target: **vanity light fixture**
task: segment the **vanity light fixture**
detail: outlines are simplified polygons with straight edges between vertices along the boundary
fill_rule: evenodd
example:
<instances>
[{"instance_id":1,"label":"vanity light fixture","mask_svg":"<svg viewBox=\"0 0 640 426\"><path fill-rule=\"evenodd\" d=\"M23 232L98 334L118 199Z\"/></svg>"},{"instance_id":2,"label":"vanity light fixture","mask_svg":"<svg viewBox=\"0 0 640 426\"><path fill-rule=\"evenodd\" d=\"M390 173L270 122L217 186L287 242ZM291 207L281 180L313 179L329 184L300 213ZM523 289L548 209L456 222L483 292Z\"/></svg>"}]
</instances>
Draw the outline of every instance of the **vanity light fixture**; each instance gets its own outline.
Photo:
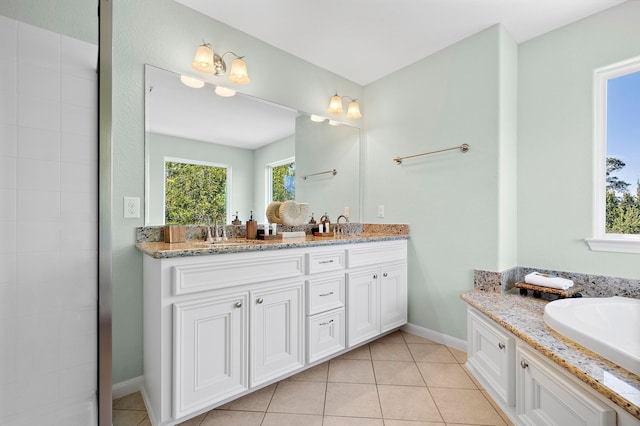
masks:
<instances>
[{"instance_id":1,"label":"vanity light fixture","mask_svg":"<svg viewBox=\"0 0 640 426\"><path fill-rule=\"evenodd\" d=\"M191 88L199 89L200 88L204 87L205 83L205 82L196 78L185 75L181 75L180 79L183 84Z\"/></svg>"},{"instance_id":2,"label":"vanity light fixture","mask_svg":"<svg viewBox=\"0 0 640 426\"><path fill-rule=\"evenodd\" d=\"M347 119L358 119L362 117L359 108L359 104L357 103L357 99L352 98L348 96L341 96L336 93L335 95L331 97L330 103L328 108L328 112L332 114L339 114L343 113L343 106L342 99L347 98L352 101L348 104L347 113Z\"/></svg>"},{"instance_id":3,"label":"vanity light fixture","mask_svg":"<svg viewBox=\"0 0 640 426\"><path fill-rule=\"evenodd\" d=\"M231 97L235 95L236 91L235 90L220 86L216 86L215 91L215 92L218 96L225 97Z\"/></svg>"},{"instance_id":4,"label":"vanity light fixture","mask_svg":"<svg viewBox=\"0 0 640 426\"><path fill-rule=\"evenodd\" d=\"M216 54L209 43L204 42L198 48L192 63L193 68L203 73L213 74L217 76L225 75L227 67L224 58L228 53L237 57L232 61L228 79L232 82L238 84L246 84L250 83L250 79L248 75L246 64L243 60L244 56L240 56L231 51L226 52L221 55Z\"/></svg>"}]
</instances>

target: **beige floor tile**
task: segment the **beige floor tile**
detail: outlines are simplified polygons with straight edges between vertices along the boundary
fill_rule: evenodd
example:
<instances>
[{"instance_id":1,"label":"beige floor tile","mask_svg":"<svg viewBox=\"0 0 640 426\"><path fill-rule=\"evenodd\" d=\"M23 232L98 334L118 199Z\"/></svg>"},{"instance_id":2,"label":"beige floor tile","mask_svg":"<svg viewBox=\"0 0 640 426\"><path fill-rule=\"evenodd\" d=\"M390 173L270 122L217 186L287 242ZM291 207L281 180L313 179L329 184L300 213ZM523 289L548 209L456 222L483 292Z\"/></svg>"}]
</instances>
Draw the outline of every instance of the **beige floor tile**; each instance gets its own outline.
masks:
<instances>
[{"instance_id":1,"label":"beige floor tile","mask_svg":"<svg viewBox=\"0 0 640 426\"><path fill-rule=\"evenodd\" d=\"M406 343L413 343L432 344L440 344L436 342L426 338L402 331L402 335Z\"/></svg>"},{"instance_id":2,"label":"beige floor tile","mask_svg":"<svg viewBox=\"0 0 640 426\"><path fill-rule=\"evenodd\" d=\"M145 406L140 392L136 392L120 399L112 405L114 409L125 410L134 410L147 411Z\"/></svg>"},{"instance_id":3,"label":"beige floor tile","mask_svg":"<svg viewBox=\"0 0 640 426\"><path fill-rule=\"evenodd\" d=\"M148 416L144 418L142 422L141 422L136 426L152 426L151 422Z\"/></svg>"},{"instance_id":4,"label":"beige floor tile","mask_svg":"<svg viewBox=\"0 0 640 426\"><path fill-rule=\"evenodd\" d=\"M447 346L448 349L452 354L457 361L457 362L462 364L466 363L467 359L467 353L464 351L459 350L455 348Z\"/></svg>"},{"instance_id":5,"label":"beige floor tile","mask_svg":"<svg viewBox=\"0 0 640 426\"><path fill-rule=\"evenodd\" d=\"M474 383L478 389L484 389L482 385L480 383L471 372L467 369L465 365L461 365L461 366L470 378Z\"/></svg>"},{"instance_id":6,"label":"beige floor tile","mask_svg":"<svg viewBox=\"0 0 640 426\"><path fill-rule=\"evenodd\" d=\"M179 424L179 426L200 426L209 413L207 412Z\"/></svg>"},{"instance_id":7,"label":"beige floor tile","mask_svg":"<svg viewBox=\"0 0 640 426\"><path fill-rule=\"evenodd\" d=\"M378 418L370 418L348 417L342 417L324 416L323 426L384 426L383 420Z\"/></svg>"},{"instance_id":8,"label":"beige floor tile","mask_svg":"<svg viewBox=\"0 0 640 426\"><path fill-rule=\"evenodd\" d=\"M329 362L325 362L288 378L285 380L301 381L326 382L327 378Z\"/></svg>"},{"instance_id":9,"label":"beige floor tile","mask_svg":"<svg viewBox=\"0 0 640 426\"><path fill-rule=\"evenodd\" d=\"M336 359L371 359L371 355L369 346L368 344L354 349L341 355Z\"/></svg>"},{"instance_id":10,"label":"beige floor tile","mask_svg":"<svg viewBox=\"0 0 640 426\"><path fill-rule=\"evenodd\" d=\"M376 342L370 344L371 356L373 360L402 361L414 361L408 349L406 344L386 343L374 343Z\"/></svg>"},{"instance_id":11,"label":"beige floor tile","mask_svg":"<svg viewBox=\"0 0 640 426\"><path fill-rule=\"evenodd\" d=\"M413 358L417 362L438 362L457 363L457 361L444 345L424 344L407 344Z\"/></svg>"},{"instance_id":12,"label":"beige floor tile","mask_svg":"<svg viewBox=\"0 0 640 426\"><path fill-rule=\"evenodd\" d=\"M329 367L328 382L355 383L375 383L375 380L372 363L370 360L335 359L330 361Z\"/></svg>"},{"instance_id":13,"label":"beige floor tile","mask_svg":"<svg viewBox=\"0 0 640 426\"><path fill-rule=\"evenodd\" d=\"M449 363L425 363L419 362L417 365L428 387L460 388L458 389L477 389L477 387L465 371L459 364Z\"/></svg>"},{"instance_id":14,"label":"beige floor tile","mask_svg":"<svg viewBox=\"0 0 640 426\"><path fill-rule=\"evenodd\" d=\"M266 412L277 385L276 383L249 394L219 407L219 409L225 410L244 411L249 411Z\"/></svg>"},{"instance_id":15,"label":"beige floor tile","mask_svg":"<svg viewBox=\"0 0 640 426\"><path fill-rule=\"evenodd\" d=\"M260 426L261 423L265 414L257 412L229 411L225 410L212 410L207 415L200 426Z\"/></svg>"},{"instance_id":16,"label":"beige floor tile","mask_svg":"<svg viewBox=\"0 0 640 426\"><path fill-rule=\"evenodd\" d=\"M380 407L376 385L370 384L334 383L328 383L324 414L328 416L343 416L358 417L381 418L382 414Z\"/></svg>"},{"instance_id":17,"label":"beige floor tile","mask_svg":"<svg viewBox=\"0 0 640 426\"><path fill-rule=\"evenodd\" d=\"M385 426L448 426L444 423L438 422L427 422L417 421L395 420L385 419L384 422ZM463 425L451 425L454 426L465 426Z\"/></svg>"},{"instance_id":18,"label":"beige floor tile","mask_svg":"<svg viewBox=\"0 0 640 426\"><path fill-rule=\"evenodd\" d=\"M387 385L378 385L378 391L384 419L412 420L437 422L442 420L435 403L426 387L395 386Z\"/></svg>"},{"instance_id":19,"label":"beige floor tile","mask_svg":"<svg viewBox=\"0 0 640 426\"><path fill-rule=\"evenodd\" d=\"M436 404L443 418L446 423L461 423L491 425L505 425L504 421L484 396L480 390L455 389L439 388L430 388L431 393Z\"/></svg>"},{"instance_id":20,"label":"beige floor tile","mask_svg":"<svg viewBox=\"0 0 640 426\"><path fill-rule=\"evenodd\" d=\"M377 361L376 359L373 363L375 374L376 384L418 386L425 386L425 383L417 367L415 362L397 361Z\"/></svg>"},{"instance_id":21,"label":"beige floor tile","mask_svg":"<svg viewBox=\"0 0 640 426\"><path fill-rule=\"evenodd\" d=\"M296 414L313 414L322 415L325 401L326 383L294 381L281 381L278 384L267 411L272 412Z\"/></svg>"},{"instance_id":22,"label":"beige floor tile","mask_svg":"<svg viewBox=\"0 0 640 426\"><path fill-rule=\"evenodd\" d=\"M498 413L508 426L514 426L514 424L511 420L497 404L494 399L490 396L486 390L482 390L481 392L493 407Z\"/></svg>"},{"instance_id":23,"label":"beige floor tile","mask_svg":"<svg viewBox=\"0 0 640 426\"><path fill-rule=\"evenodd\" d=\"M402 336L402 332L398 330L394 332L379 338L374 341L373 343L405 343L405 341Z\"/></svg>"},{"instance_id":24,"label":"beige floor tile","mask_svg":"<svg viewBox=\"0 0 640 426\"><path fill-rule=\"evenodd\" d=\"M114 409L112 412L112 422L113 426L136 426L147 417L147 413L145 411L131 410L120 410Z\"/></svg>"},{"instance_id":25,"label":"beige floor tile","mask_svg":"<svg viewBox=\"0 0 640 426\"><path fill-rule=\"evenodd\" d=\"M307 426L322 426L323 422L322 415L295 414L279 413L267 413L265 416L261 426L298 426L302 425Z\"/></svg>"}]
</instances>

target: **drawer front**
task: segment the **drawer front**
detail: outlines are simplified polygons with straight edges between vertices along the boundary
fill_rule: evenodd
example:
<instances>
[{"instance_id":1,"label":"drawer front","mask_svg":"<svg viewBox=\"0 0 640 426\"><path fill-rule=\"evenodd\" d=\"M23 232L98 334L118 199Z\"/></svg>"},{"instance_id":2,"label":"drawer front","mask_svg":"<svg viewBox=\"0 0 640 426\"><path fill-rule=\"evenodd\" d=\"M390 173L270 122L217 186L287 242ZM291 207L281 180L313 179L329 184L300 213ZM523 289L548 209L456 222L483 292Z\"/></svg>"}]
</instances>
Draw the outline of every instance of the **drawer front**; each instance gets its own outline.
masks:
<instances>
[{"instance_id":1,"label":"drawer front","mask_svg":"<svg viewBox=\"0 0 640 426\"><path fill-rule=\"evenodd\" d=\"M377 265L384 262L402 261L406 261L407 249L406 240L379 243L375 243L356 245L348 249L348 260L347 264L348 268L352 268L370 265Z\"/></svg>"},{"instance_id":2,"label":"drawer front","mask_svg":"<svg viewBox=\"0 0 640 426\"><path fill-rule=\"evenodd\" d=\"M338 308L344 307L345 303L345 273L339 273L328 276L310 279L306 281L307 287L307 292L306 315L312 315Z\"/></svg>"},{"instance_id":3,"label":"drawer front","mask_svg":"<svg viewBox=\"0 0 640 426\"><path fill-rule=\"evenodd\" d=\"M340 270L344 269L346 265L346 257L345 250L337 250L333 251L321 252L307 254L307 273L310 274Z\"/></svg>"},{"instance_id":4,"label":"drawer front","mask_svg":"<svg viewBox=\"0 0 640 426\"><path fill-rule=\"evenodd\" d=\"M311 363L345 349L345 310L342 308L329 312L315 315L307 318L307 362Z\"/></svg>"},{"instance_id":5,"label":"drawer front","mask_svg":"<svg viewBox=\"0 0 640 426\"><path fill-rule=\"evenodd\" d=\"M514 391L515 387L514 367L515 349L515 339L508 334L489 323L474 311L468 310L468 330L469 336L468 361L485 380L489 383L506 405L511 406L515 405Z\"/></svg>"},{"instance_id":6,"label":"drawer front","mask_svg":"<svg viewBox=\"0 0 640 426\"><path fill-rule=\"evenodd\" d=\"M180 295L225 288L246 284L257 283L286 278L296 277L304 275L304 257L302 253L284 255L265 255L258 257L254 257L250 259L235 259L225 258L225 255L220 255L220 259L206 263L179 265L173 266L173 273L174 295Z\"/></svg>"}]
</instances>

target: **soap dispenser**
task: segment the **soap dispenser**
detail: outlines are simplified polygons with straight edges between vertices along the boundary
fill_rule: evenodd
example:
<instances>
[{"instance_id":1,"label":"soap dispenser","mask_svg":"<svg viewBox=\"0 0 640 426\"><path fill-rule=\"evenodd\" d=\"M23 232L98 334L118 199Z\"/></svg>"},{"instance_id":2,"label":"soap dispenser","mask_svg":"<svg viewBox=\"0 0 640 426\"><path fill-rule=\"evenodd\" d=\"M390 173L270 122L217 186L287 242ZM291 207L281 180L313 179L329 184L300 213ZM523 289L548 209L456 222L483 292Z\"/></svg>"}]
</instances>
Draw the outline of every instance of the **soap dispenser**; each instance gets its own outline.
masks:
<instances>
[{"instance_id":1,"label":"soap dispenser","mask_svg":"<svg viewBox=\"0 0 640 426\"><path fill-rule=\"evenodd\" d=\"M253 218L253 211L251 211L250 219L246 222L246 238L249 239L256 239L257 237L257 223Z\"/></svg>"},{"instance_id":2,"label":"soap dispenser","mask_svg":"<svg viewBox=\"0 0 640 426\"><path fill-rule=\"evenodd\" d=\"M233 225L240 225L242 224L241 219L240 221L238 217L238 213L236 210L235 215L235 217L233 221L232 222Z\"/></svg>"}]
</instances>

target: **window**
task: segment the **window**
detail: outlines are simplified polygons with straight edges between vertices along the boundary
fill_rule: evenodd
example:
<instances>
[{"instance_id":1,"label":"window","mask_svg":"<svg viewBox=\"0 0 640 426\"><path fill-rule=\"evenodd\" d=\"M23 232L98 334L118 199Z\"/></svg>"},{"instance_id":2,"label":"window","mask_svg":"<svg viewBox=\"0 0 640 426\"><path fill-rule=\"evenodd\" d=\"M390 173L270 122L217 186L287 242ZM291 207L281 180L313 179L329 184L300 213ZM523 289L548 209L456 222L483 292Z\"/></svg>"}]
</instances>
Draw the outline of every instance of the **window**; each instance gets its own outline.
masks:
<instances>
[{"instance_id":1,"label":"window","mask_svg":"<svg viewBox=\"0 0 640 426\"><path fill-rule=\"evenodd\" d=\"M281 202L295 199L295 158L290 158L275 163L269 164L267 168L268 180L269 181L268 188L269 193L267 197L267 205L271 202Z\"/></svg>"},{"instance_id":2,"label":"window","mask_svg":"<svg viewBox=\"0 0 640 426\"><path fill-rule=\"evenodd\" d=\"M588 240L590 246L593 250L616 251L640 253L640 57L630 61L597 70L595 74L595 126L596 148L596 205L595 238Z\"/></svg>"},{"instance_id":3,"label":"window","mask_svg":"<svg viewBox=\"0 0 640 426\"><path fill-rule=\"evenodd\" d=\"M165 224L178 224L182 225L203 223L203 218L206 214L213 220L219 217L225 224L228 216L228 201L227 197L230 178L230 168L224 165L201 163L191 161L174 159L165 159Z\"/></svg>"}]
</instances>

